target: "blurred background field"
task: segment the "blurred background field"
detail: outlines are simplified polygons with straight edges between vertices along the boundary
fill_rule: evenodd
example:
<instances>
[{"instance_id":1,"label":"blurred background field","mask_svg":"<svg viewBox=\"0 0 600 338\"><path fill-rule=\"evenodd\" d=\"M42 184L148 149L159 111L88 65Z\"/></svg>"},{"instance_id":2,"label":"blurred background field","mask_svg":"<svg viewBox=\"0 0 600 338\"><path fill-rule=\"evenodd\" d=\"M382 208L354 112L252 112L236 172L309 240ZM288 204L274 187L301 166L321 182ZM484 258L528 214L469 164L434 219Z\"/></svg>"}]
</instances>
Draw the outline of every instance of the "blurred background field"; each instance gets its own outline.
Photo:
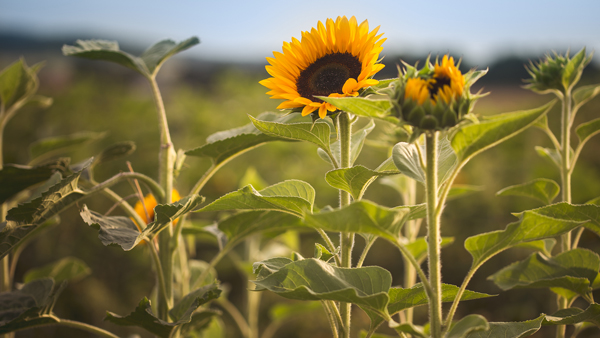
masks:
<instances>
[{"instance_id":1,"label":"blurred background field","mask_svg":"<svg viewBox=\"0 0 600 338\"><path fill-rule=\"evenodd\" d=\"M54 98L54 104L49 109L26 108L9 123L5 135L5 163L26 164L29 160L28 145L41 138L87 132L106 133L102 138L68 154L77 163L116 142L134 141L138 149L127 158L136 171L157 177L158 129L150 89L140 76L132 71L110 64L63 57L59 50L64 43L72 44L75 38L106 38L90 33L49 36L33 32L19 31L0 25L0 69L23 56L29 65L45 60L40 76L40 94ZM119 247L105 247L97 240L97 232L83 223L74 207L61 216L61 224L49 230L26 249L17 268L16 280L20 282L25 271L67 256L77 256L92 268L92 275L67 287L54 310L63 317L95 324L122 335L137 333L145 337L145 332L101 322L106 310L120 314L130 313L140 299L151 294L155 281L145 247L124 253ZM264 57L229 60L199 58L185 53L166 63L158 77L165 102L174 143L177 149L189 150L203 145L209 134L248 124L247 116L275 110L277 102L268 98L258 81L267 77ZM533 146L551 144L542 132L531 128L522 134L479 156L466 166L456 183L481 186L481 191L448 203L443 220L443 236L455 236L455 243L442 251L444 283L460 284L472 260L462 244L467 237L483 232L502 229L516 218L510 213L538 206L534 201L516 197L496 197L495 193L504 187L540 177L559 180L558 173L551 164L537 155ZM330 166L317 156L316 148L309 144L274 142L257 148L229 163L210 180L203 193L209 201L237 189L248 170L254 170L270 185L290 178L308 181L317 191L316 206L337 205L337 191L325 182L324 177ZM540 49L471 58L460 47L452 48L455 57L463 56L461 68L489 68L489 73L478 82L474 92L480 89L491 94L477 102L475 112L484 115L538 107L551 99L520 88L527 74L523 65L544 55ZM547 290L503 291L499 297L462 303L457 318L469 313L481 314L491 321L517 321L530 319L555 310L555 300ZM584 149L573 176L573 202L583 203L600 195L600 138L595 137ZM524 249L512 249L485 263L471 283L469 289L496 295L501 291L486 277L515 260L525 258L530 252ZM319 309L303 316L279 331L277 337L330 337L328 325ZM402 259L396 249L380 239L371 251L364 265L379 265L392 272L395 286L402 282ZM225 259L216 267L222 283L231 287L230 300L242 308L247 285L230 260ZM375 78L382 79L397 76L396 64L402 59L412 64L428 54L413 43L414 48L404 51L383 52L386 68ZM184 196L210 164L208 160L189 157L175 184ZM375 182L364 197L389 206L399 205L401 198L390 188ZM19 332L17 337L86 337L85 333L55 327ZM367 145L357 162L373 169L388 157L387 150ZM96 180L100 181L127 169L123 161L115 161L98 168ZM261 323L263 328L269 323L269 307L287 300L266 292L263 296ZM209 259L217 252L216 244L207 239L197 242L195 256L200 259ZM314 242L320 240L313 232L302 233L298 252L312 258ZM600 99L596 98L579 112L577 121L588 121L600 115ZM586 69L580 85L600 83L600 69L596 58ZM581 246L600 253L600 241L595 235L585 231ZM122 49L137 55L146 45L147 35L142 43L122 43ZM111 205L109 201L98 198L86 201L94 210L107 210ZM357 308L353 320L355 327L368 327L368 318ZM227 337L238 337L239 333L226 314ZM552 128L558 128L558 106L548 114ZM211 214L194 214L191 219L211 221L219 215ZM418 309L417 324L426 321L425 309ZM548 44L563 53L568 45ZM123 183L119 188L128 196L131 187ZM386 131L379 122L373 137ZM535 337L545 337L550 331L541 330ZM113 30L106 34L119 39L119 33ZM279 50L282 42L278 42L269 49ZM193 34L170 36L179 40ZM326 16L311 19L312 25ZM369 17L372 26L380 24ZM439 45L428 50L437 53ZM591 338L599 331L589 330ZM357 249L364 244L357 238ZM296 32L285 39L300 35ZM195 52L201 52L202 43Z\"/></svg>"}]
</instances>

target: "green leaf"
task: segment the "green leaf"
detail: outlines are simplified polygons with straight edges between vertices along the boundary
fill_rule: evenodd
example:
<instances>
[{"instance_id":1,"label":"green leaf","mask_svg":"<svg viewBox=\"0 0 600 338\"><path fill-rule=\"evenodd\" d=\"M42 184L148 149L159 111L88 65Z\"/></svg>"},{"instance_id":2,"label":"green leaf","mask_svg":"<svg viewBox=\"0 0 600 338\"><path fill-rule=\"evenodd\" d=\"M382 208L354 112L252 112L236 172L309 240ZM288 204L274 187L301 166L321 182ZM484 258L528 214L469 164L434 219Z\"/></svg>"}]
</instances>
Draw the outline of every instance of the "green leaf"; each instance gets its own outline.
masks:
<instances>
[{"instance_id":1,"label":"green leaf","mask_svg":"<svg viewBox=\"0 0 600 338\"><path fill-rule=\"evenodd\" d=\"M417 262L423 262L427 256L427 248L428 246L425 237L418 237L415 241L405 244L405 248L410 252ZM442 237L441 247L443 248L451 245L454 241L454 237Z\"/></svg>"},{"instance_id":2,"label":"green leaf","mask_svg":"<svg viewBox=\"0 0 600 338\"><path fill-rule=\"evenodd\" d=\"M271 210L289 213L298 217L302 217L305 212L311 212L314 203L315 193L314 188L308 183L298 180L289 180L270 186L258 192L250 185L221 197L198 211L245 210Z\"/></svg>"},{"instance_id":3,"label":"green leaf","mask_svg":"<svg viewBox=\"0 0 600 338\"><path fill-rule=\"evenodd\" d=\"M374 312L387 319L391 319L386 311L389 298L387 293L391 285L391 274L386 270L377 266L357 268L339 268L317 259L304 259L287 264L265 277L252 282L257 285L256 290L268 290L286 298L301 300L329 300L354 303L364 309Z\"/></svg>"},{"instance_id":4,"label":"green leaf","mask_svg":"<svg viewBox=\"0 0 600 338\"><path fill-rule=\"evenodd\" d=\"M74 46L64 45L62 49L63 54L67 56L75 56L89 59L106 61L116 63L134 70L147 77L155 76L162 63L171 56L187 49L199 43L198 38L193 37L179 43L174 42L170 40L164 40L157 43L144 52L140 57L134 56L128 53L121 51L117 42L113 41L99 40L77 40Z\"/></svg>"},{"instance_id":5,"label":"green leaf","mask_svg":"<svg viewBox=\"0 0 600 338\"><path fill-rule=\"evenodd\" d=\"M477 315L467 315L461 319L457 322L453 324L451 328L445 336L445 338L462 338L466 337L469 333L482 330L489 330L489 325L487 321L483 316Z\"/></svg>"},{"instance_id":6,"label":"green leaf","mask_svg":"<svg viewBox=\"0 0 600 338\"><path fill-rule=\"evenodd\" d=\"M592 323L597 326L600 326L600 304L593 303L585 310L577 308L571 308L560 310L556 313L551 316L547 315L544 321L543 325L573 325L578 323L587 322Z\"/></svg>"},{"instance_id":7,"label":"green leaf","mask_svg":"<svg viewBox=\"0 0 600 338\"><path fill-rule=\"evenodd\" d=\"M267 142L280 140L285 141L291 141L288 139L271 136L264 134L257 129L251 123L241 127L215 133L211 135L207 138L207 144L195 149L184 152L187 156L210 157L215 165L225 163L237 155L241 154ZM280 114L270 113L263 113L257 117L262 121L285 121L289 120L291 115L282 117Z\"/></svg>"},{"instance_id":8,"label":"green leaf","mask_svg":"<svg viewBox=\"0 0 600 338\"><path fill-rule=\"evenodd\" d=\"M515 246L515 247L532 249L533 250L538 251L549 257L553 256L552 255L552 250L556 243L556 240L553 238L548 238L541 240L535 241L522 243Z\"/></svg>"},{"instance_id":9,"label":"green leaf","mask_svg":"<svg viewBox=\"0 0 600 338\"><path fill-rule=\"evenodd\" d=\"M323 261L327 262L339 252L339 247L332 253L325 247L319 243L315 243L314 256L315 259L319 259Z\"/></svg>"},{"instance_id":10,"label":"green leaf","mask_svg":"<svg viewBox=\"0 0 600 338\"><path fill-rule=\"evenodd\" d=\"M302 226L301 219L288 213L273 211L249 211L235 214L219 222L217 227L229 238L228 246L231 247L247 236L255 233L267 231L280 231L292 228L296 228Z\"/></svg>"},{"instance_id":11,"label":"green leaf","mask_svg":"<svg viewBox=\"0 0 600 338\"><path fill-rule=\"evenodd\" d=\"M600 267L600 258L597 254L585 249L576 249L564 252L554 257L549 258L537 252L531 255L525 260L511 264L487 278L491 280L499 287L503 290L508 290L514 288L555 288L557 287L569 290L581 295L584 295L590 291L590 286L598 274Z\"/></svg>"},{"instance_id":12,"label":"green leaf","mask_svg":"<svg viewBox=\"0 0 600 338\"><path fill-rule=\"evenodd\" d=\"M547 159L553 163L559 168L561 167L561 157L560 153L553 149L541 147L539 146L535 146L535 149L539 156L543 158Z\"/></svg>"},{"instance_id":13,"label":"green leaf","mask_svg":"<svg viewBox=\"0 0 600 338\"><path fill-rule=\"evenodd\" d=\"M185 296L178 302L173 307L169 312L169 315L172 320L177 321L185 319L190 308L194 307L194 311L198 307L209 302L210 301L216 299L220 296L221 292L217 285L207 285L192 292ZM197 304L197 299L199 301Z\"/></svg>"},{"instance_id":14,"label":"green leaf","mask_svg":"<svg viewBox=\"0 0 600 338\"><path fill-rule=\"evenodd\" d=\"M114 144L108 147L101 152L98 156L94 158L94 161L92 165L96 165L108 162L129 155L135 151L136 147L135 143L131 141L125 141L127 142L122 142Z\"/></svg>"},{"instance_id":15,"label":"green leaf","mask_svg":"<svg viewBox=\"0 0 600 338\"><path fill-rule=\"evenodd\" d=\"M579 80L582 74L584 68L591 59L586 57L586 49L585 47L571 58L566 58L570 61L564 66L562 77L562 83L565 89L572 88Z\"/></svg>"},{"instance_id":16,"label":"green leaf","mask_svg":"<svg viewBox=\"0 0 600 338\"><path fill-rule=\"evenodd\" d=\"M363 200L356 201L340 209L329 211L322 211L318 213L305 215L305 222L308 226L328 231L341 232L347 232L369 234L384 237L395 243L400 233L401 228L409 216L410 208L406 207L396 208L392 209L378 205L372 202Z\"/></svg>"},{"instance_id":17,"label":"green leaf","mask_svg":"<svg viewBox=\"0 0 600 338\"><path fill-rule=\"evenodd\" d=\"M95 228L98 232L98 236L104 246L109 246L107 245L117 244L125 251L129 251L142 241L142 239L148 235L147 231L140 233L132 220L126 217L120 216L106 216L90 210L89 210L85 204L80 212L80 215L85 223Z\"/></svg>"},{"instance_id":18,"label":"green leaf","mask_svg":"<svg viewBox=\"0 0 600 338\"><path fill-rule=\"evenodd\" d=\"M464 163L477 154L498 144L528 128L549 111L556 101L553 101L545 105L536 109L506 113L488 117L481 118L479 123L467 125L459 129L452 138L451 143L457 157L459 165Z\"/></svg>"},{"instance_id":19,"label":"green leaf","mask_svg":"<svg viewBox=\"0 0 600 338\"><path fill-rule=\"evenodd\" d=\"M169 224L187 213L192 211L198 207L205 199L201 196L196 194L188 196L170 204L160 204L154 207L154 212L155 216L154 221L148 224L145 232L150 232L154 234L158 233L168 226Z\"/></svg>"},{"instance_id":20,"label":"green leaf","mask_svg":"<svg viewBox=\"0 0 600 338\"><path fill-rule=\"evenodd\" d=\"M398 119L390 115L390 111L392 107L391 102L387 97L372 95L374 96L362 97L346 97L342 98L328 97L320 97L322 100L332 104L341 110L360 116L370 118L378 118L393 123L398 123Z\"/></svg>"},{"instance_id":21,"label":"green leaf","mask_svg":"<svg viewBox=\"0 0 600 338\"><path fill-rule=\"evenodd\" d=\"M600 93L600 84L595 84L593 85L583 86L573 91L572 99L573 98L574 111L578 110L581 106L596 96Z\"/></svg>"},{"instance_id":22,"label":"green leaf","mask_svg":"<svg viewBox=\"0 0 600 338\"><path fill-rule=\"evenodd\" d=\"M447 199L447 200L451 200L457 198L467 196L477 192L483 191L483 187L479 186L454 184L451 188L448 194Z\"/></svg>"},{"instance_id":23,"label":"green leaf","mask_svg":"<svg viewBox=\"0 0 600 338\"><path fill-rule=\"evenodd\" d=\"M526 183L510 186L501 190L496 193L497 196L522 196L532 198L541 202L546 205L551 204L558 194L560 190L559 185L554 181L549 179L539 178Z\"/></svg>"},{"instance_id":24,"label":"green leaf","mask_svg":"<svg viewBox=\"0 0 600 338\"><path fill-rule=\"evenodd\" d=\"M349 168L333 170L326 173L326 180L332 187L346 191L351 194L355 200L360 200L368 187L374 180L381 176L385 176L398 174L398 171L377 171L371 170L361 165Z\"/></svg>"},{"instance_id":25,"label":"green leaf","mask_svg":"<svg viewBox=\"0 0 600 338\"><path fill-rule=\"evenodd\" d=\"M172 332L178 327L191 321L193 312L202 304L203 300L200 298L196 298L178 321L171 323L157 318L152 312L150 301L146 298L141 300L139 304L133 312L126 316L120 316L110 312L108 312L104 320L111 322L111 323L123 326L137 326L143 328L149 332L162 338L169 338Z\"/></svg>"},{"instance_id":26,"label":"green leaf","mask_svg":"<svg viewBox=\"0 0 600 338\"><path fill-rule=\"evenodd\" d=\"M3 189L0 189L0 204L5 202L16 194L35 184L48 180L56 171L66 171L70 160L63 158L56 161L39 166L27 166L7 164L0 171L0 185Z\"/></svg>"},{"instance_id":27,"label":"green leaf","mask_svg":"<svg viewBox=\"0 0 600 338\"><path fill-rule=\"evenodd\" d=\"M330 129L329 124L322 122L318 122L312 123L308 122L290 123L279 123L259 120L251 116L248 116L256 128L265 134L274 137L297 141L306 141L314 144L328 152L330 151Z\"/></svg>"},{"instance_id":28,"label":"green leaf","mask_svg":"<svg viewBox=\"0 0 600 338\"><path fill-rule=\"evenodd\" d=\"M407 333L414 337L425 338L429 338L429 337L425 332L423 327L421 326L415 325L411 323L405 323L393 327L398 333Z\"/></svg>"},{"instance_id":29,"label":"green leaf","mask_svg":"<svg viewBox=\"0 0 600 338\"><path fill-rule=\"evenodd\" d=\"M140 57L146 66L150 74L155 75L159 70L161 65L169 58L174 55L190 48L200 43L200 40L196 37L192 37L178 43L171 40L163 40L155 44L146 50Z\"/></svg>"},{"instance_id":30,"label":"green leaf","mask_svg":"<svg viewBox=\"0 0 600 338\"><path fill-rule=\"evenodd\" d=\"M91 272L90 268L81 260L74 257L66 257L58 261L41 267L32 269L27 272L23 278L25 283L28 283L34 280L49 277L53 279L56 283L60 283L63 281L69 281L71 282L79 280L89 275Z\"/></svg>"},{"instance_id":31,"label":"green leaf","mask_svg":"<svg viewBox=\"0 0 600 338\"><path fill-rule=\"evenodd\" d=\"M489 232L467 238L465 242L465 247L473 257L473 262L472 267L478 267L490 258L499 253L509 248L522 243L554 237L570 231L580 225L584 224L587 220L574 219L571 214L568 214L568 208L563 207L567 203L561 203L537 209L530 210L519 213L521 220L508 225L505 230ZM583 207L589 206L598 209L598 207L591 205L583 205Z\"/></svg>"},{"instance_id":32,"label":"green leaf","mask_svg":"<svg viewBox=\"0 0 600 338\"><path fill-rule=\"evenodd\" d=\"M600 118L592 120L586 123L581 124L577 127L576 132L579 138L579 143L578 148L580 148L592 137L599 133L600 133Z\"/></svg>"},{"instance_id":33,"label":"green leaf","mask_svg":"<svg viewBox=\"0 0 600 338\"><path fill-rule=\"evenodd\" d=\"M539 317L532 320L521 322L489 322L489 329L472 332L467 335L466 338L523 338L531 335L539 330L546 315L542 315Z\"/></svg>"},{"instance_id":34,"label":"green leaf","mask_svg":"<svg viewBox=\"0 0 600 338\"><path fill-rule=\"evenodd\" d=\"M36 70L28 67L23 59L21 59L8 66L0 72L0 100L7 110L13 106L13 104L29 95L33 94L37 86L37 81Z\"/></svg>"},{"instance_id":35,"label":"green leaf","mask_svg":"<svg viewBox=\"0 0 600 338\"><path fill-rule=\"evenodd\" d=\"M425 174L423 169L421 166L418 151L415 145L404 142L400 142L393 147L392 157L395 165L401 173L419 182L424 183L425 181Z\"/></svg>"},{"instance_id":36,"label":"green leaf","mask_svg":"<svg viewBox=\"0 0 600 338\"><path fill-rule=\"evenodd\" d=\"M66 152L80 146L84 146L90 143L105 137L106 133L86 132L80 132L70 135L46 138L39 140L31 144L29 148L30 157L32 161L39 162Z\"/></svg>"},{"instance_id":37,"label":"green leaf","mask_svg":"<svg viewBox=\"0 0 600 338\"><path fill-rule=\"evenodd\" d=\"M585 227L599 235L600 233L600 207L592 204L585 204L581 205L571 204L564 202L516 214L514 215L521 215L528 212L543 217L548 217L555 220L575 222L580 222Z\"/></svg>"},{"instance_id":38,"label":"green leaf","mask_svg":"<svg viewBox=\"0 0 600 338\"><path fill-rule=\"evenodd\" d=\"M17 245L31 232L47 220L58 214L85 196L84 192L78 189L77 183L82 171L80 171L62 180L43 193L41 196L8 211L7 217L7 221L0 223L0 258L8 254L13 247Z\"/></svg>"},{"instance_id":39,"label":"green leaf","mask_svg":"<svg viewBox=\"0 0 600 338\"><path fill-rule=\"evenodd\" d=\"M60 320L51 313L58 297L66 285L66 283L62 283L55 287L54 281L49 278L43 278L27 283L19 290L0 293L0 334L3 334L37 326L55 323Z\"/></svg>"},{"instance_id":40,"label":"green leaf","mask_svg":"<svg viewBox=\"0 0 600 338\"><path fill-rule=\"evenodd\" d=\"M366 138L370 132L374 129L375 125L374 121L369 119L369 123L362 128L354 132L351 136L351 144L350 165L353 165L356 160L360 154L364 144ZM339 140L337 140L330 145L331 152L337 163L341 163L341 144ZM330 158L326 151L318 147L317 151L318 155L325 161L333 165Z\"/></svg>"}]
</instances>

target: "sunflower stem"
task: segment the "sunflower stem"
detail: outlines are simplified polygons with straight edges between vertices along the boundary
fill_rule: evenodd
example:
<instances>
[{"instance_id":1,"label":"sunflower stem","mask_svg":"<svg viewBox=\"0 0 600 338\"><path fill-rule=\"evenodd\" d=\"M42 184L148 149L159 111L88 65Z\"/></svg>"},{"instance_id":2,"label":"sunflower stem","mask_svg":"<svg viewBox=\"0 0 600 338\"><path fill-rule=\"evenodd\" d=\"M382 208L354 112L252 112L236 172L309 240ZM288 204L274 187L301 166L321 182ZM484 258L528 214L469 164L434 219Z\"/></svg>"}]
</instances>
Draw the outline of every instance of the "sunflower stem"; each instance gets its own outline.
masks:
<instances>
[{"instance_id":1,"label":"sunflower stem","mask_svg":"<svg viewBox=\"0 0 600 338\"><path fill-rule=\"evenodd\" d=\"M429 312L432 338L441 338L441 326L442 322L441 303L441 240L440 217L441 212L438 212L438 200L437 189L438 191L437 164L438 160L437 155L438 132L431 132L426 134L425 142L426 150L426 190L427 212L427 229L429 284L431 285L432 291L429 300Z\"/></svg>"},{"instance_id":2,"label":"sunflower stem","mask_svg":"<svg viewBox=\"0 0 600 338\"><path fill-rule=\"evenodd\" d=\"M171 203L172 199L173 179L174 162L176 155L171 139L164 105L160 91L157 84L155 76L148 77L152 89L154 101L157 109L160 132L159 167L159 182L164 192L164 198L163 203ZM173 303L173 251L171 247L171 239L173 235L172 227L169 225L166 229L159 234L159 255L163 273L165 293L159 292L158 303L158 317L164 320L168 320L169 304Z\"/></svg>"},{"instance_id":3,"label":"sunflower stem","mask_svg":"<svg viewBox=\"0 0 600 338\"><path fill-rule=\"evenodd\" d=\"M338 137L340 141L340 168L349 168L351 165L351 128L352 126L349 114L345 112L341 112L338 116ZM354 243L354 235L350 233L340 233L341 259L341 265L345 268L352 268L352 251ZM351 303L340 303L340 313L342 318L344 330L344 338L350 338L351 312ZM351 200L350 194L346 191L340 190L339 195L341 208L350 204Z\"/></svg>"}]
</instances>

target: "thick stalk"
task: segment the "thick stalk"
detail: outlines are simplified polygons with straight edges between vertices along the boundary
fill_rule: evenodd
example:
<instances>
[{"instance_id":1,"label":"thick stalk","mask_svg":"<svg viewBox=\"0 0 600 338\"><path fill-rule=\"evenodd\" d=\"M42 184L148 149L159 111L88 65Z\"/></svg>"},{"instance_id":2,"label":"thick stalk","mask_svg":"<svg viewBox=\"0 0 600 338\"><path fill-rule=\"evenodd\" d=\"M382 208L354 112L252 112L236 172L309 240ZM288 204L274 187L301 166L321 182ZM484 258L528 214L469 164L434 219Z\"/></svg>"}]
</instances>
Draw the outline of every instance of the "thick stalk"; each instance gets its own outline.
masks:
<instances>
[{"instance_id":1,"label":"thick stalk","mask_svg":"<svg viewBox=\"0 0 600 338\"><path fill-rule=\"evenodd\" d=\"M155 77L148 77L149 81L152 88L153 96L158 114L160 133L159 166L159 182L165 194L164 203L171 203L172 199L173 179L174 161L176 156L170 136L164 104ZM173 304L173 251L170 245L173 234L173 228L169 225L166 229L159 234L159 254L161 265L163 270L164 286L166 294L166 298L159 291L158 304L158 317L164 320L168 320L169 304Z\"/></svg>"},{"instance_id":2,"label":"thick stalk","mask_svg":"<svg viewBox=\"0 0 600 338\"><path fill-rule=\"evenodd\" d=\"M561 120L561 146L560 150L561 156L561 188L562 192L561 196L562 202L571 203L571 152L570 139L571 117L571 90L566 90L562 99ZM571 248L571 232L561 235L561 252L569 251ZM566 298L557 295L558 310L568 308L568 303ZM565 338L566 326L561 325L557 326L556 337L559 338Z\"/></svg>"},{"instance_id":3,"label":"thick stalk","mask_svg":"<svg viewBox=\"0 0 600 338\"><path fill-rule=\"evenodd\" d=\"M341 112L338 117L338 137L340 141L341 161L340 168L349 168L351 164L351 123L349 115L345 112ZM350 233L340 233L341 259L342 267L349 268L352 266L352 252L354 241L354 235ZM345 330L343 338L350 338L351 312L351 303L340 303L340 312ZM350 204L350 195L347 191L340 190L340 208Z\"/></svg>"},{"instance_id":4,"label":"thick stalk","mask_svg":"<svg viewBox=\"0 0 600 338\"><path fill-rule=\"evenodd\" d=\"M429 299L429 312L432 338L441 338L441 321L442 319L441 306L441 244L440 213L438 213L438 197L437 192L438 188L437 175L437 152L438 132L426 133L425 143L426 149L426 190L427 212L427 230L429 283L432 289L431 297Z\"/></svg>"}]
</instances>

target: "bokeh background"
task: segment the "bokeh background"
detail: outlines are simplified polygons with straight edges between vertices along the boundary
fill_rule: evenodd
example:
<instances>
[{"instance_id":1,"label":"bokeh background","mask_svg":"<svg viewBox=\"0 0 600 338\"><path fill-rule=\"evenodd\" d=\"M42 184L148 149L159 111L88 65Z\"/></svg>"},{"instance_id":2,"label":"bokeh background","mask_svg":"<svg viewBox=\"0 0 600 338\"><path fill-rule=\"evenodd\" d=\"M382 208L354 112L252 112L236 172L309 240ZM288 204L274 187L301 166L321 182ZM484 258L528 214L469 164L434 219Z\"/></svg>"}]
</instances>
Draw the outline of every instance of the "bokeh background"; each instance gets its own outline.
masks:
<instances>
[{"instance_id":1,"label":"bokeh background","mask_svg":"<svg viewBox=\"0 0 600 338\"><path fill-rule=\"evenodd\" d=\"M54 98L54 104L46 110L26 108L9 123L5 135L5 162L25 164L29 161L28 145L41 138L84 132L108 132L104 138L68 154L76 162L94 155L112 143L131 140L137 144L137 151L127 158L135 170L155 177L157 173L158 126L149 86L136 72L110 64L64 57L60 50L63 44L73 44L77 38L118 40L122 49L136 55L152 44L166 38L178 41L197 35L202 43L167 62L159 76L175 147L187 150L203 145L208 134L248 124L247 116L274 110L278 102L269 99L259 81L267 77L264 58L281 49L282 43L315 26L317 21L340 15L356 16L359 22L368 19L371 29L379 25L387 38L382 55L386 67L376 78L396 77L399 59L413 63L432 55L448 53L462 59L461 69L490 69L475 87L491 93L476 105L476 113L491 114L536 107L552 99L522 90L523 80L528 77L524 64L554 50L563 54L568 48L575 52L585 46L591 51L600 47L600 2L594 0L552 1L424 1L266 1L64 1L4 0L0 2L0 69L23 56L29 65L45 60L39 93ZM17 268L17 282L27 270L72 255L85 261L92 269L92 275L67 287L55 310L60 316L99 325L124 336L136 334L146 337L145 331L118 327L101 321L106 310L124 315L132 311L142 297L151 295L155 279L144 247L126 253L117 247L103 247L97 239L96 231L84 225L74 208L62 215L62 223L31 244L24 253ZM534 145L550 146L542 132L532 129L479 156L466 166L458 183L482 186L481 192L449 202L444 215L443 235L455 237L455 243L443 251L443 274L445 283L460 284L472 260L462 245L465 238L478 233L500 229L516 219L510 213L539 206L535 202L519 198L495 197L495 191L541 176L559 181L558 172L535 153ZM323 179L330 167L317 156L315 147L308 144L271 143L229 162L209 183L203 192L209 201L238 188L247 170L256 170L268 185L292 178L308 181L317 189L317 206L337 205L337 193ZM501 293L500 297L463 303L457 317L470 313L482 314L490 321L522 321L555 311L554 298L545 290L515 290ZM573 201L580 204L600 195L600 139L594 138L585 147L573 177ZM278 331L277 337L330 337L330 331L320 310L290 321ZM530 252L514 249L492 259L480 269L469 289L498 295L501 291L485 278L515 260L525 258ZM396 285L402 281L402 261L399 252L382 240L372 249L365 265L380 265L391 271ZM246 288L245 277L228 258L216 267L223 284L230 287L229 299L243 310ZM176 184L184 195L209 165L205 159L189 158ZM375 183L365 197L390 207L400 203L400 198L391 188ZM47 328L18 333L18 337L86 337L86 333L65 329ZM357 162L373 169L388 157L387 150L367 146ZM261 328L268 326L270 306L286 300L265 292L261 312ZM196 258L209 260L217 250L216 244L205 238L196 244ZM600 102L597 98L581 110L575 123L599 117ZM599 61L596 57L586 70L580 84L600 83ZM128 169L121 160L98 169L98 181ZM310 258L317 236L303 232L298 251ZM581 246L600 252L598 237L586 231ZM353 320L356 328L368 327L368 318L358 309ZM100 199L86 202L93 210L107 210L111 203ZM240 336L229 316L224 315L228 337ZM558 108L548 115L553 128L558 128ZM219 215L194 215L194 219L209 221ZM417 322L426 321L425 309L417 310ZM552 332L544 329L535 337L546 337ZM587 332L591 338L599 334L596 328ZM379 125L372 136L385 132ZM364 243L357 239L357 253ZM120 187L126 196L130 186Z\"/></svg>"}]
</instances>

